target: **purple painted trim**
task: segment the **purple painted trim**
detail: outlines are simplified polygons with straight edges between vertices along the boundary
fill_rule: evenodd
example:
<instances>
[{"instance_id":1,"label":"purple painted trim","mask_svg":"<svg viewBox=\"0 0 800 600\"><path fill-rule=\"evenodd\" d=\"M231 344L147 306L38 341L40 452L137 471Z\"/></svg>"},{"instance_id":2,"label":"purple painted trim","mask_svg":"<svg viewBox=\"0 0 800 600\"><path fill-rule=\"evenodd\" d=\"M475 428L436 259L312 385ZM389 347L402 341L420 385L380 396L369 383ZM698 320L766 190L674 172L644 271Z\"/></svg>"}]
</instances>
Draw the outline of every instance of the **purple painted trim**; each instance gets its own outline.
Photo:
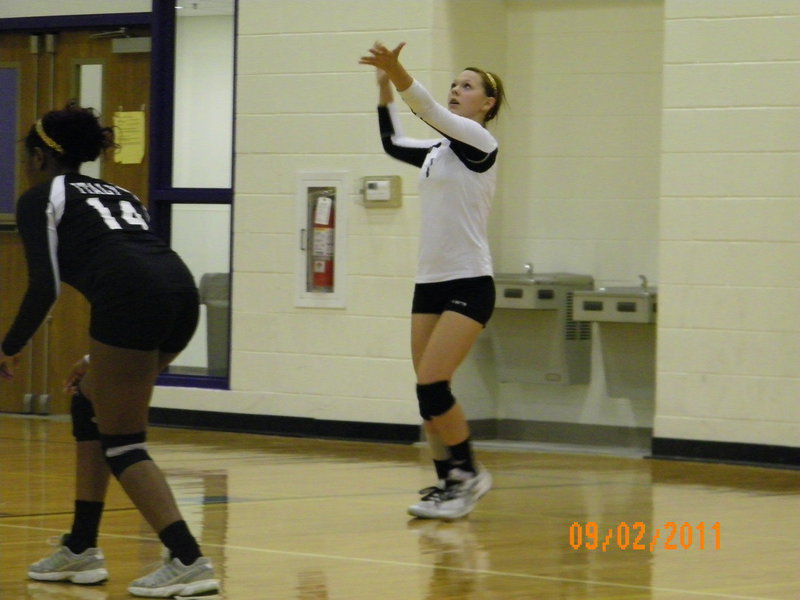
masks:
<instances>
[{"instance_id":1,"label":"purple painted trim","mask_svg":"<svg viewBox=\"0 0 800 600\"><path fill-rule=\"evenodd\" d=\"M7 18L0 19L0 31L21 31L44 32L60 29L100 26L122 26L149 25L152 21L151 13L103 13L101 14L72 15Z\"/></svg>"},{"instance_id":2,"label":"purple painted trim","mask_svg":"<svg viewBox=\"0 0 800 600\"><path fill-rule=\"evenodd\" d=\"M150 199L157 201L161 199L156 192L171 188L173 133L174 109L174 92L176 20L174 2L167 0L153 0L153 10L151 58L150 140Z\"/></svg>"},{"instance_id":3,"label":"purple painted trim","mask_svg":"<svg viewBox=\"0 0 800 600\"><path fill-rule=\"evenodd\" d=\"M154 190L162 201L166 201L175 204L223 204L230 203L232 196L232 190L229 188L169 188L167 189L158 189Z\"/></svg>"},{"instance_id":4,"label":"purple painted trim","mask_svg":"<svg viewBox=\"0 0 800 600\"><path fill-rule=\"evenodd\" d=\"M0 157L0 214L13 215L15 211L17 150L18 133L17 129L18 117L19 87L19 73L17 68L0 68L0 91L4 100L0 104Z\"/></svg>"},{"instance_id":5,"label":"purple painted trim","mask_svg":"<svg viewBox=\"0 0 800 600\"><path fill-rule=\"evenodd\" d=\"M231 151L232 155L230 180L231 184L231 211L233 220L233 184L236 180L235 174L236 160L236 145L237 137L236 135L237 129L236 125L237 121L236 117L237 113L236 109L237 105L238 57L238 44L239 36L238 17L239 11L238 0L234 0L234 29L233 33L234 43L233 51L232 96L232 101L233 113L231 116L232 120L231 141ZM233 236L231 236L231 252L230 256L233 256L232 250Z\"/></svg>"},{"instance_id":6,"label":"purple painted trim","mask_svg":"<svg viewBox=\"0 0 800 600\"><path fill-rule=\"evenodd\" d=\"M173 204L232 204L233 190L224 188L173 188L171 189L151 189L149 211L151 218L151 229L169 244L171 239L171 208Z\"/></svg>"},{"instance_id":7,"label":"purple painted trim","mask_svg":"<svg viewBox=\"0 0 800 600\"><path fill-rule=\"evenodd\" d=\"M158 377L156 384L168 387L192 387L206 389L215 389L230 390L228 377L223 377L215 376L163 374Z\"/></svg>"},{"instance_id":8,"label":"purple painted trim","mask_svg":"<svg viewBox=\"0 0 800 600\"><path fill-rule=\"evenodd\" d=\"M234 245L233 224L235 220L234 183L236 180L236 167L237 155L236 151L237 143L237 110L236 110L238 98L237 92L238 72L238 51L239 29L238 25L239 7L239 0L234 0L234 30L233 34L234 38L233 57L233 79L232 83L233 89L232 105L233 107L231 137L231 173L230 180L231 184L230 195L230 201L231 234L229 237L229 250L231 278L233 277L233 267ZM229 338L229 357L232 353L231 344Z\"/></svg>"}]
</instances>

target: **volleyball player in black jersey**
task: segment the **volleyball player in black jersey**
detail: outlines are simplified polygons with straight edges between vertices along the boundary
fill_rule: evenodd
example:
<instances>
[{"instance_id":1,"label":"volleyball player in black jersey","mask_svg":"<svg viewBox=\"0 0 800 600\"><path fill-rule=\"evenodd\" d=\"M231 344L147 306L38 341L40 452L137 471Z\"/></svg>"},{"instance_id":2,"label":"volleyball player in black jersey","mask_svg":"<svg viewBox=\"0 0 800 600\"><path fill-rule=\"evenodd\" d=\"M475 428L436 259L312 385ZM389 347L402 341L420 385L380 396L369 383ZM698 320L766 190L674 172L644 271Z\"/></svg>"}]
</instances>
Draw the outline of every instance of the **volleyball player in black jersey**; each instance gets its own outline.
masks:
<instances>
[{"instance_id":1,"label":"volleyball player in black jersey","mask_svg":"<svg viewBox=\"0 0 800 600\"><path fill-rule=\"evenodd\" d=\"M67 384L75 390L71 406L73 433L77 441L77 462L75 514L71 532L63 537L57 552L30 566L28 575L35 580L95 584L106 580L108 573L96 540L110 473L114 476L170 552L162 567L130 584L129 591L136 596L157 597L213 593L220 588L210 561L204 556L181 515L164 476L148 454L146 440L148 409L156 378L188 343L197 325L199 304L194 278L179 256L149 229L147 212L136 196L119 186L79 174L80 166L114 146L112 129L102 127L93 111L70 104L64 110L50 111L33 125L25 139L27 175L31 186L17 201L17 224L24 245L29 274L27 292L0 349L0 378L11 378L20 353L46 316L57 297L62 280L79 290L91 304L89 355L74 367Z\"/></svg>"}]
</instances>

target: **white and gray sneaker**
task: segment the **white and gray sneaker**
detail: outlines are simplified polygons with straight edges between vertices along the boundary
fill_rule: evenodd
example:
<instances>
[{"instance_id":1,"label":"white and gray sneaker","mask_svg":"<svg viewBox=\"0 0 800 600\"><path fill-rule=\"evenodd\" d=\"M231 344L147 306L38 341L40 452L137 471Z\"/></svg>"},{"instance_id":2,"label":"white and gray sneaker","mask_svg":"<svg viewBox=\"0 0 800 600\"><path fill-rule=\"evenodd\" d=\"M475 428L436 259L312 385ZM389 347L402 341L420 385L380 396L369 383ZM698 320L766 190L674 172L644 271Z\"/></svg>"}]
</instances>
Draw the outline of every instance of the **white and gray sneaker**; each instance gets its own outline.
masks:
<instances>
[{"instance_id":1,"label":"white and gray sneaker","mask_svg":"<svg viewBox=\"0 0 800 600\"><path fill-rule=\"evenodd\" d=\"M53 538L52 544L59 546L54 553L29 566L28 575L32 580L53 582L66 581L77 584L86 585L94 585L108 580L108 574L103 553L99 548L89 548L78 554L73 553L65 544L69 534L65 534L59 538Z\"/></svg>"},{"instance_id":2,"label":"white and gray sneaker","mask_svg":"<svg viewBox=\"0 0 800 600\"><path fill-rule=\"evenodd\" d=\"M408 510L409 514L419 518L453 520L467 515L475 508L477 501L491 489L492 479L488 471L482 468L475 474L457 469L451 469L444 488L427 488L428 492L419 503L411 506Z\"/></svg>"},{"instance_id":3,"label":"white and gray sneaker","mask_svg":"<svg viewBox=\"0 0 800 600\"><path fill-rule=\"evenodd\" d=\"M424 516L434 510L436 503L440 501L446 487L446 481L442 478L436 485L421 489L418 493L421 497L418 503L410 505L407 509L408 514L420 518L431 518Z\"/></svg>"},{"instance_id":4,"label":"white and gray sneaker","mask_svg":"<svg viewBox=\"0 0 800 600\"><path fill-rule=\"evenodd\" d=\"M132 582L127 589L132 595L140 597L161 598L200 596L208 596L219 592L219 582L215 577L212 563L207 557L201 556L192 565L184 565L178 558L166 559L161 567L149 574Z\"/></svg>"}]
</instances>

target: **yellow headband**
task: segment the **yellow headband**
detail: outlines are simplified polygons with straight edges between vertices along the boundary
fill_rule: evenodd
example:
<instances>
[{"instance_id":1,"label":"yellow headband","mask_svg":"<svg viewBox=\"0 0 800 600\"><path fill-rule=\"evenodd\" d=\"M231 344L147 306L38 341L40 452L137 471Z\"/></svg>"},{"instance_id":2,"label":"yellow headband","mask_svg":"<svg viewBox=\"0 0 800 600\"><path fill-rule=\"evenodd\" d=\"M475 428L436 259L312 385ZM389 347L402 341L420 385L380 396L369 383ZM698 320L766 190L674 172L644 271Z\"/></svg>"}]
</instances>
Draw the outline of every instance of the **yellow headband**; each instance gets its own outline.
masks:
<instances>
[{"instance_id":1,"label":"yellow headband","mask_svg":"<svg viewBox=\"0 0 800 600\"><path fill-rule=\"evenodd\" d=\"M486 71L484 71L484 73L491 84L493 90L496 95L498 91L498 90L496 82L494 78L490 72Z\"/></svg>"},{"instance_id":2,"label":"yellow headband","mask_svg":"<svg viewBox=\"0 0 800 600\"><path fill-rule=\"evenodd\" d=\"M54 140L49 136L45 132L43 127L42 120L40 119L35 122L35 129L40 138L45 142L45 144L57 153L64 154L63 147Z\"/></svg>"}]
</instances>

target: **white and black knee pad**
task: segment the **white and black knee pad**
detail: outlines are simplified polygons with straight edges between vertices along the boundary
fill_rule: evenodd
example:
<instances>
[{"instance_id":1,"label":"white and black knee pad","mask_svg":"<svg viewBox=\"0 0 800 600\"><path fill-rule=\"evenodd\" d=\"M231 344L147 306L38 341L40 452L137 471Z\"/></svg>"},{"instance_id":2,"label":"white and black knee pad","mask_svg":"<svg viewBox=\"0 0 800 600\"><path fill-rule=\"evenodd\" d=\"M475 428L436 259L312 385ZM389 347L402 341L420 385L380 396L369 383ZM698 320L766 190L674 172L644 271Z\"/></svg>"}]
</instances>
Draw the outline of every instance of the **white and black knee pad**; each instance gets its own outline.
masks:
<instances>
[{"instance_id":1,"label":"white and black knee pad","mask_svg":"<svg viewBox=\"0 0 800 600\"><path fill-rule=\"evenodd\" d=\"M94 410L91 401L79 391L72 396L71 403L72 432L77 442L88 441L95 441L100 439L100 434L96 422Z\"/></svg>"},{"instance_id":2,"label":"white and black knee pad","mask_svg":"<svg viewBox=\"0 0 800 600\"><path fill-rule=\"evenodd\" d=\"M146 432L140 432L142 433L118 435L105 435L101 434L101 441L105 459L115 477L119 479L120 475L129 467L141 461L152 460L147 452L146 437Z\"/></svg>"},{"instance_id":3,"label":"white and black knee pad","mask_svg":"<svg viewBox=\"0 0 800 600\"><path fill-rule=\"evenodd\" d=\"M429 421L434 417L441 416L450 410L455 404L455 399L451 392L449 381L441 381L433 383L417 385L416 389L419 406L420 414L424 420Z\"/></svg>"}]
</instances>

